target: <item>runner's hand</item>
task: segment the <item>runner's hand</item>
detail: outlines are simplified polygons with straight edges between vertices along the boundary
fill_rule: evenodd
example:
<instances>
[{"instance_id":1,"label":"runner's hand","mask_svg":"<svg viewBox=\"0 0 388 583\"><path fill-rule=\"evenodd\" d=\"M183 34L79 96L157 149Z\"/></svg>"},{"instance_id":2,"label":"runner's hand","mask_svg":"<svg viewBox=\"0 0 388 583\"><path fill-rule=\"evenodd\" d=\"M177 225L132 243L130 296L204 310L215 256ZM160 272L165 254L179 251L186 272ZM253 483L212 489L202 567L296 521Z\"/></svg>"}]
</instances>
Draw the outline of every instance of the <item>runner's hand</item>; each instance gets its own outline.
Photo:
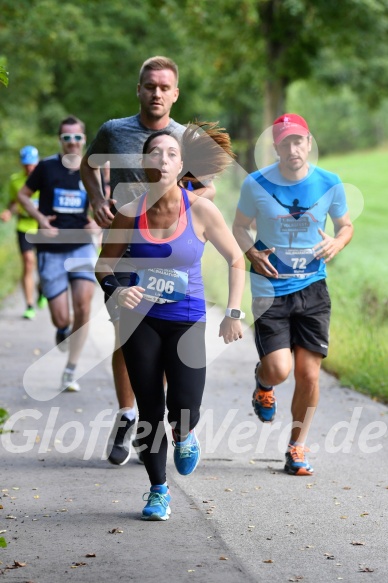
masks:
<instances>
[{"instance_id":1,"label":"runner's hand","mask_svg":"<svg viewBox=\"0 0 388 583\"><path fill-rule=\"evenodd\" d=\"M0 219L5 222L8 222L12 217L12 212L8 209L6 209L0 213Z\"/></svg>"},{"instance_id":2,"label":"runner's hand","mask_svg":"<svg viewBox=\"0 0 388 583\"><path fill-rule=\"evenodd\" d=\"M102 228L109 228L114 218L113 212L112 214L111 209L116 203L116 199L105 199L101 201L98 205L94 205L93 210L94 218L97 224Z\"/></svg>"},{"instance_id":3,"label":"runner's hand","mask_svg":"<svg viewBox=\"0 0 388 583\"><path fill-rule=\"evenodd\" d=\"M235 341L242 338L243 336L241 321L225 316L223 320L220 325L219 337L223 337L225 344Z\"/></svg>"},{"instance_id":4,"label":"runner's hand","mask_svg":"<svg viewBox=\"0 0 388 583\"><path fill-rule=\"evenodd\" d=\"M117 296L117 301L120 306L125 308L132 309L138 305L142 300L145 289L139 286L133 286L129 287L121 288Z\"/></svg>"},{"instance_id":5,"label":"runner's hand","mask_svg":"<svg viewBox=\"0 0 388 583\"><path fill-rule=\"evenodd\" d=\"M40 234L48 238L53 238L58 235L59 231L57 227L51 225L51 222L57 218L56 215L51 215L47 216L42 214L39 219L39 230Z\"/></svg>"},{"instance_id":6,"label":"runner's hand","mask_svg":"<svg viewBox=\"0 0 388 583\"><path fill-rule=\"evenodd\" d=\"M343 246L342 242L335 238L325 233L322 229L317 229L322 238L322 241L313 247L317 259L323 259L324 263L328 263L332 259L342 250Z\"/></svg>"},{"instance_id":7,"label":"runner's hand","mask_svg":"<svg viewBox=\"0 0 388 583\"><path fill-rule=\"evenodd\" d=\"M260 251L255 248L250 249L246 254L247 258L251 263L256 273L263 275L267 277L278 278L278 272L270 262L268 256L275 252L275 247L266 250Z\"/></svg>"}]
</instances>

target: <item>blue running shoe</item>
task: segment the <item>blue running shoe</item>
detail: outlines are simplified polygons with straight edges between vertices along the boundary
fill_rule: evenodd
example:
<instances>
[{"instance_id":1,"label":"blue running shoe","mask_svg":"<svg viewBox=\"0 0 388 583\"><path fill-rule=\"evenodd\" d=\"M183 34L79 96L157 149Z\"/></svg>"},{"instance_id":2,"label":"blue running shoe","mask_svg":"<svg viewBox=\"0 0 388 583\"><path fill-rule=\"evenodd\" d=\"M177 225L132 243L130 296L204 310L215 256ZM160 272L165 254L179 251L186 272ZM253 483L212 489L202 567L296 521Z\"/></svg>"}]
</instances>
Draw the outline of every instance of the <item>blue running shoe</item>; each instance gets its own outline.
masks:
<instances>
[{"instance_id":1,"label":"blue running shoe","mask_svg":"<svg viewBox=\"0 0 388 583\"><path fill-rule=\"evenodd\" d=\"M295 475L299 476L304 475L313 475L314 470L309 463L304 453L310 450L302 445L297 446L289 444L287 453L285 454L286 460L284 471L291 475Z\"/></svg>"},{"instance_id":2,"label":"blue running shoe","mask_svg":"<svg viewBox=\"0 0 388 583\"><path fill-rule=\"evenodd\" d=\"M141 518L144 520L155 521L163 521L168 519L171 512L169 504L171 498L168 487L167 485L155 485L150 487L150 492L143 494L143 500L148 501L142 512Z\"/></svg>"},{"instance_id":3,"label":"blue running shoe","mask_svg":"<svg viewBox=\"0 0 388 583\"><path fill-rule=\"evenodd\" d=\"M268 390L263 390L261 387L257 378L257 369L259 365L257 363L255 370L256 387L253 393L252 400L252 404L255 413L263 423L269 423L273 421L275 417L277 410L277 404L273 388Z\"/></svg>"},{"instance_id":4,"label":"blue running shoe","mask_svg":"<svg viewBox=\"0 0 388 583\"><path fill-rule=\"evenodd\" d=\"M188 475L194 472L199 462L201 452L200 445L193 428L190 432L188 436L184 441L180 442L174 440L172 443L175 449L174 452L174 460L175 466L179 474L184 475ZM173 437L175 437L175 432L173 432Z\"/></svg>"}]
</instances>

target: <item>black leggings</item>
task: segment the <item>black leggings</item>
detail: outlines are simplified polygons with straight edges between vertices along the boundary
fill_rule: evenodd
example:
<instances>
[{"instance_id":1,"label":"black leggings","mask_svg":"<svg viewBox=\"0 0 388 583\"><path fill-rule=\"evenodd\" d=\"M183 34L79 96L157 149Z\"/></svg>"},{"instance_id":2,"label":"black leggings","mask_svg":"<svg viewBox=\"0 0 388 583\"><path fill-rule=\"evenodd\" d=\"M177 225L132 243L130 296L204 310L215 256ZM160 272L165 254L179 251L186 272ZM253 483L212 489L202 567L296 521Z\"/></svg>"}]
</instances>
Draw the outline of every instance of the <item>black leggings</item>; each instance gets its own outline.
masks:
<instances>
[{"instance_id":1,"label":"black leggings","mask_svg":"<svg viewBox=\"0 0 388 583\"><path fill-rule=\"evenodd\" d=\"M121 308L120 325L120 337L127 370L136 399L139 413L139 430L138 437L139 445L147 445L143 452L144 463L152 485L166 483L167 438L164 427L164 417L166 404L168 411L168 421L179 434L184 435L196 426L199 420L206 373L205 338L205 322L178 322L143 316L131 310ZM165 372L168 387L166 397L162 380Z\"/></svg>"}]
</instances>

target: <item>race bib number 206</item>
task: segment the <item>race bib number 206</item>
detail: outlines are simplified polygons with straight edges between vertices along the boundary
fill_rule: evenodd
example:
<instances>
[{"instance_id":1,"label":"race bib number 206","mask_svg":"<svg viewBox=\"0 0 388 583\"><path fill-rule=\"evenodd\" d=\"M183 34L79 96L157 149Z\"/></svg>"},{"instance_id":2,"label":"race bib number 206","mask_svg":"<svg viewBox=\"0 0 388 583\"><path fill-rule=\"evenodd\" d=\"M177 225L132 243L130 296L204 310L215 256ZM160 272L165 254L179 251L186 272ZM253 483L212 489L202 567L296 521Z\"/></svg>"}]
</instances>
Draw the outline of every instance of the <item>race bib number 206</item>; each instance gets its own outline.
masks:
<instances>
[{"instance_id":1,"label":"race bib number 206","mask_svg":"<svg viewBox=\"0 0 388 583\"><path fill-rule=\"evenodd\" d=\"M188 273L172 269L153 268L149 269L139 270L137 274L139 279L137 284L146 290L143 296L146 300L157 303L176 302L185 299L188 283Z\"/></svg>"}]
</instances>

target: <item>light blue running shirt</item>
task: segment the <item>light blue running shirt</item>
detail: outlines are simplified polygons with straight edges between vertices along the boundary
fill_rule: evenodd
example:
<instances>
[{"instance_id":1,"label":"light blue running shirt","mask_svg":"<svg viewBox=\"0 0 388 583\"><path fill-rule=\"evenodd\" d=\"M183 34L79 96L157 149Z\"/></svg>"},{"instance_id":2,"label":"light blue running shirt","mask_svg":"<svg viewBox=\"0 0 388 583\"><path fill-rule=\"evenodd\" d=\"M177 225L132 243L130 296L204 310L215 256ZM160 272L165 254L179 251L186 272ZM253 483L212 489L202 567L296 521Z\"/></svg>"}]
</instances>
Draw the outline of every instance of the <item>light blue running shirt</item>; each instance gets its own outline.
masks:
<instances>
[{"instance_id":1,"label":"light blue running shirt","mask_svg":"<svg viewBox=\"0 0 388 583\"><path fill-rule=\"evenodd\" d=\"M268 257L279 273L279 279L258 275L251 266L251 288L253 297L268 297L284 295L298 291L327 276L324 261L315 259L312 248L323 239L317 229L325 230L327 215L334 219L342 217L348 211L343 184L338 176L316 166L310 165L308 174L302 181L296 182L287 180L280 174L278 162L251 174L244 180L237 208L246 216L256 220L257 236L255 247L259 250L275 247L275 252Z\"/></svg>"}]
</instances>

